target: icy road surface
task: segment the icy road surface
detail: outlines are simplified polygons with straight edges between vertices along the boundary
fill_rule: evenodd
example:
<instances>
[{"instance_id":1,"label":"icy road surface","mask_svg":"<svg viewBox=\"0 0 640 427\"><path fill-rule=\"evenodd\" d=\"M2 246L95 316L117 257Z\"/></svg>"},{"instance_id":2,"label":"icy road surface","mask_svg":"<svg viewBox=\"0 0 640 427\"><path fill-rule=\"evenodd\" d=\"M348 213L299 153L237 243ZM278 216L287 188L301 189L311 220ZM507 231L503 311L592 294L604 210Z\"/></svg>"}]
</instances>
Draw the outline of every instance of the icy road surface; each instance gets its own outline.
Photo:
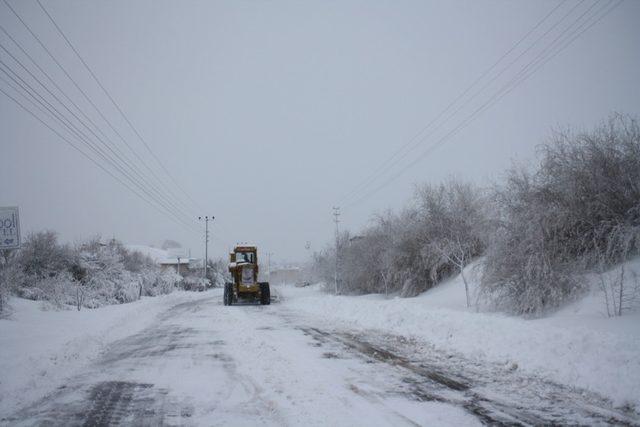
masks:
<instances>
[{"instance_id":1,"label":"icy road surface","mask_svg":"<svg viewBox=\"0 0 640 427\"><path fill-rule=\"evenodd\" d=\"M375 332L358 332L287 308L286 304L225 306L221 302L221 291L214 290L193 301L179 303L160 314L152 326L113 343L98 359L49 396L3 419L1 424L16 425L279 425L373 426L378 425L474 425L607 424L640 425L637 415L613 409L601 397L522 375L503 366L479 366L460 357L428 351L411 341Z\"/></svg>"}]
</instances>

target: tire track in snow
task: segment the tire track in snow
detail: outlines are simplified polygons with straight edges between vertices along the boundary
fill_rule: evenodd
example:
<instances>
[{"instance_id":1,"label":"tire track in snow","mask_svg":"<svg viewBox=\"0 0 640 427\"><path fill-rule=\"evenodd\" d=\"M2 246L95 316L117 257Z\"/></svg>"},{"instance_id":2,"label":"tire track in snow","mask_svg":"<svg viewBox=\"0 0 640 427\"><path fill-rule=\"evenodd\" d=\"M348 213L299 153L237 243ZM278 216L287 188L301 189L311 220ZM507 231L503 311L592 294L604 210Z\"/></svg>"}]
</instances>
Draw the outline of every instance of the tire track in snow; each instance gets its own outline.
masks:
<instances>
[{"instance_id":1,"label":"tire track in snow","mask_svg":"<svg viewBox=\"0 0 640 427\"><path fill-rule=\"evenodd\" d=\"M410 374L402 378L408 389L407 396L418 401L433 401L462 407L480 420L483 424L494 425L566 425L587 424L640 426L640 417L634 413L630 413L610 407L604 399L559 385L535 379L529 382L540 389L537 402L526 401L528 396L517 396L517 389L508 391L516 394L510 399L503 401L499 393L485 393L488 389L479 386L481 381L469 379L470 375L459 369L466 364L458 360L455 364L455 372L442 366L451 362L451 355L439 364L426 364L420 360L420 356L410 358L390 349L389 343L379 342L372 331L369 336L358 333L332 330L331 332L312 326L297 326L304 334L310 336L321 345L339 346L356 356L400 369ZM394 348L402 348L403 339L386 335L386 339L393 342ZM289 313L285 315L289 322L295 322L296 316ZM353 391L362 395L366 393L354 386ZM390 394L398 392L391 388Z\"/></svg>"}]
</instances>

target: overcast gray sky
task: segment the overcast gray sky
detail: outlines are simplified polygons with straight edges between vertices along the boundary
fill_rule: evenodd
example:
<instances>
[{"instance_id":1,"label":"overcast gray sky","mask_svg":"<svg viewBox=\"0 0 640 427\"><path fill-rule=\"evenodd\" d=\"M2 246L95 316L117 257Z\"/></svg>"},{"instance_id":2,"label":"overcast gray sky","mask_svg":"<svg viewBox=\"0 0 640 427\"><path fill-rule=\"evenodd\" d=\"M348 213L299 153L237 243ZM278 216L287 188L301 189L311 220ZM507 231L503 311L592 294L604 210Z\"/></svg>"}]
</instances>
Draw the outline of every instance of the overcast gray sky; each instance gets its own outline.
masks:
<instances>
[{"instance_id":1,"label":"overcast gray sky","mask_svg":"<svg viewBox=\"0 0 640 427\"><path fill-rule=\"evenodd\" d=\"M305 242L318 250L333 238L332 205L349 203L340 199L428 123L560 2L556 1L107 1L53 1L42 2L169 171L200 207L200 214L217 216L212 229L212 254L223 255L236 241L253 241L277 259L301 260L306 257ZM341 226L356 230L365 225L374 212L401 205L411 196L413 182L438 182L451 174L483 184L499 176L513 161L533 160L536 147L558 126L591 127L615 111L638 115L640 104L640 1L627 0L495 105L389 185L361 203L343 211ZM165 238L175 239L198 255L203 252L202 234L186 230L144 203L0 93L0 206L20 205L23 232L53 228L68 242L99 233L133 244L158 244ZM158 176L167 195L181 196L133 133L60 36L34 0L8 1ZM116 143L121 143L1 1L0 23ZM526 42L532 41L575 6L565 25L595 2L567 0ZM413 159L438 138L436 134L411 153ZM441 129L443 135L466 116L462 112ZM495 84L508 81L519 68L506 70ZM3 46L19 54L4 34L0 34ZM536 57L534 48L522 57L523 61ZM490 98L492 85L476 101ZM598 2L592 11L609 2Z\"/></svg>"}]
</instances>

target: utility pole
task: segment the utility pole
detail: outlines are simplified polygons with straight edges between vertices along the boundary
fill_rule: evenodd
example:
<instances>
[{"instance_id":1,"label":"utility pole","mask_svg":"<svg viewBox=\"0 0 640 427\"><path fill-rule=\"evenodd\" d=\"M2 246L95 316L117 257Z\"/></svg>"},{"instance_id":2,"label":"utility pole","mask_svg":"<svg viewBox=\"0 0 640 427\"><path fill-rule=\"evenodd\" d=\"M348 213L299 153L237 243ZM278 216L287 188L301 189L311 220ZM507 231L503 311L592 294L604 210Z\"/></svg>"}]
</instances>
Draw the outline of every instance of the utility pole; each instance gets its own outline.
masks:
<instances>
[{"instance_id":1,"label":"utility pole","mask_svg":"<svg viewBox=\"0 0 640 427\"><path fill-rule=\"evenodd\" d=\"M338 278L339 256L339 225L340 207L333 207L333 213L335 225L335 271L334 278L335 290L335 294L338 295Z\"/></svg>"},{"instance_id":2,"label":"utility pole","mask_svg":"<svg viewBox=\"0 0 640 427\"><path fill-rule=\"evenodd\" d=\"M204 269L204 277L206 280L207 276L207 272L208 252L209 232L208 228L208 224L209 220L213 221L215 218L214 216L208 217L210 216L206 216L202 217L200 215L197 219L202 220L204 219L205 223L205 248Z\"/></svg>"}]
</instances>

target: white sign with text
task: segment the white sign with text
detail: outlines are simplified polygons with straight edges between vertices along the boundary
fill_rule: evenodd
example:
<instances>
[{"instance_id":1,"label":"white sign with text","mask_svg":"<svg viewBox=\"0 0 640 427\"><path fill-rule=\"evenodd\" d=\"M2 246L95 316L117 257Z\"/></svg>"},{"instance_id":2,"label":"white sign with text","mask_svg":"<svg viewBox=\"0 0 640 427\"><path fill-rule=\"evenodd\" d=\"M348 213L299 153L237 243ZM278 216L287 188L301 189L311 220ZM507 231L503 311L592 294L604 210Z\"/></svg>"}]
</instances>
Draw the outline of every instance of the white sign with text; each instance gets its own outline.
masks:
<instances>
[{"instance_id":1,"label":"white sign with text","mask_svg":"<svg viewBox=\"0 0 640 427\"><path fill-rule=\"evenodd\" d=\"M16 249L20 247L20 228L18 207L0 207L0 249Z\"/></svg>"}]
</instances>

